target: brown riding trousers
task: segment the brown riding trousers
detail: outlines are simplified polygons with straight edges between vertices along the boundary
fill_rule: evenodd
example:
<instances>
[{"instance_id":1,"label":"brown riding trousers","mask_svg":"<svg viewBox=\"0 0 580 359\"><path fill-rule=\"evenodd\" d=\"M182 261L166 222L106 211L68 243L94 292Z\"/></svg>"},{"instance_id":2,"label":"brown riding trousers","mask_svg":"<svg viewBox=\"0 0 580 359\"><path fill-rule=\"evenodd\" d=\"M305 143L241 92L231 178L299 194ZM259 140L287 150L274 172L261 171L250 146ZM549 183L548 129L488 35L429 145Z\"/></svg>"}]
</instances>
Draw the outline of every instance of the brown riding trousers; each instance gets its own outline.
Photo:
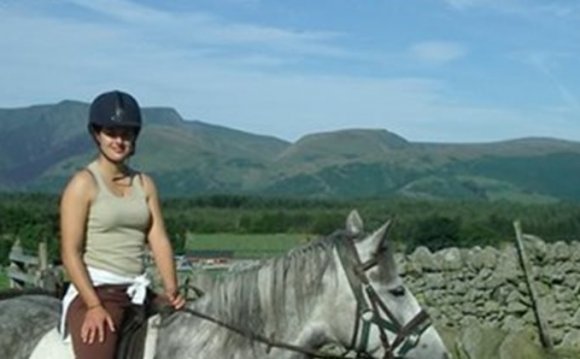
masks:
<instances>
[{"instance_id":1,"label":"brown riding trousers","mask_svg":"<svg viewBox=\"0 0 580 359\"><path fill-rule=\"evenodd\" d=\"M114 359L118 342L119 335L125 314L129 308L133 305L129 297L126 293L127 285L105 285L94 288L103 306L110 315L114 323L115 332L111 332L107 324L105 327L105 334L103 342L99 342L97 337L92 344L83 343L81 336L81 329L87 310L85 303L79 295L74 299L69 308L67 314L67 322L68 330L71 336L76 359Z\"/></svg>"}]
</instances>

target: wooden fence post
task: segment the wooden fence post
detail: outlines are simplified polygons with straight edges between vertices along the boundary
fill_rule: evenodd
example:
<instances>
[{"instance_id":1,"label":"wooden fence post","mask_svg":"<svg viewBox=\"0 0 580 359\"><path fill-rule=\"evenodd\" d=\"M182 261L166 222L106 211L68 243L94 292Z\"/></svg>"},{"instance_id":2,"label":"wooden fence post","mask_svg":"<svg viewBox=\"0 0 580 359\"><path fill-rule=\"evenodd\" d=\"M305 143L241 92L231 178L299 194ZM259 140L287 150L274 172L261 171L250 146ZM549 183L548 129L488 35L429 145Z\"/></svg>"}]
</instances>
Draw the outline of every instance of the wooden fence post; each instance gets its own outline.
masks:
<instances>
[{"instance_id":1,"label":"wooden fence post","mask_svg":"<svg viewBox=\"0 0 580 359\"><path fill-rule=\"evenodd\" d=\"M553 345L551 340L547 333L547 326L542 317L541 318L541 313L537 299L537 295L532 281L530 265L526 256L523 243L523 234L520 221L514 221L514 225L516 236L517 247L521 265L523 270L528 291L530 296L532 307L538 328L540 340L544 348L551 350Z\"/></svg>"},{"instance_id":2,"label":"wooden fence post","mask_svg":"<svg viewBox=\"0 0 580 359\"><path fill-rule=\"evenodd\" d=\"M38 258L26 255L24 252L19 240L16 240L11 249L9 256L10 264L8 272L8 275L10 279L10 288L18 289L22 289L34 283L35 279L35 275L30 273L30 267L38 266Z\"/></svg>"},{"instance_id":3,"label":"wooden fence post","mask_svg":"<svg viewBox=\"0 0 580 359\"><path fill-rule=\"evenodd\" d=\"M49 267L48 252L47 242L44 240L39 241L38 252L34 255L25 253L18 239L14 244L9 255L10 262L10 266L8 270L8 276L10 280L10 288L15 289L36 288L40 288L48 292L55 293L62 289L62 279L58 268Z\"/></svg>"},{"instance_id":4,"label":"wooden fence post","mask_svg":"<svg viewBox=\"0 0 580 359\"><path fill-rule=\"evenodd\" d=\"M38 246L38 255L39 261L38 270L41 272L46 271L48 268L48 249L46 240L40 240Z\"/></svg>"}]
</instances>

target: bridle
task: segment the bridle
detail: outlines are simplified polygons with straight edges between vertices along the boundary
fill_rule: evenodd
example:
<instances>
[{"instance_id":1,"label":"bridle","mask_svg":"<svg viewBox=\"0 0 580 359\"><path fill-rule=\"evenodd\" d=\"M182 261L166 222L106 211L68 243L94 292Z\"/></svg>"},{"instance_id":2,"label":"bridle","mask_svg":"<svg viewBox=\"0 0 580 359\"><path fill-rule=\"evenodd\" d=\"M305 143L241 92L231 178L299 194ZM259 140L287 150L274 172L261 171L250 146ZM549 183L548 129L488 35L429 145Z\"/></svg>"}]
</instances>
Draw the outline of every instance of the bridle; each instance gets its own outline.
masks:
<instances>
[{"instance_id":1,"label":"bridle","mask_svg":"<svg viewBox=\"0 0 580 359\"><path fill-rule=\"evenodd\" d=\"M368 353L368 348L371 326L376 326L379 332L380 338L384 351L383 359L392 359L401 358L412 349L416 347L421 336L432 324L428 314L422 309L408 322L402 326L377 293L370 282L366 272L372 268L378 265L378 259L374 257L363 263L355 246L355 237L347 235L347 238L338 242L337 247L338 256L345 272L352 292L356 300L356 314L353 334L351 343L344 355L353 351L357 354L357 358L373 358ZM390 344L386 331L396 334L395 338Z\"/></svg>"}]
</instances>

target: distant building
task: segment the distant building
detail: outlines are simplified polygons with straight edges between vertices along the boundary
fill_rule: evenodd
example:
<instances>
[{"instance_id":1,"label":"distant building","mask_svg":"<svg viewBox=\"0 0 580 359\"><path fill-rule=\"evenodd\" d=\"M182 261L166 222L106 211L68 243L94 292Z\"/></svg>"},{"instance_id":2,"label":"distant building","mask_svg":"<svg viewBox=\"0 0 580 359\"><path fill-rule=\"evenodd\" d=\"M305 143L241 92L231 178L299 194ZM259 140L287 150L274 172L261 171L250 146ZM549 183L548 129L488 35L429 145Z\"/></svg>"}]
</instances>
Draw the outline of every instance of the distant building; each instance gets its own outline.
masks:
<instances>
[{"instance_id":1,"label":"distant building","mask_svg":"<svg viewBox=\"0 0 580 359\"><path fill-rule=\"evenodd\" d=\"M193 250L187 252L184 256L189 263L193 265L221 265L229 263L234 259L234 250Z\"/></svg>"}]
</instances>

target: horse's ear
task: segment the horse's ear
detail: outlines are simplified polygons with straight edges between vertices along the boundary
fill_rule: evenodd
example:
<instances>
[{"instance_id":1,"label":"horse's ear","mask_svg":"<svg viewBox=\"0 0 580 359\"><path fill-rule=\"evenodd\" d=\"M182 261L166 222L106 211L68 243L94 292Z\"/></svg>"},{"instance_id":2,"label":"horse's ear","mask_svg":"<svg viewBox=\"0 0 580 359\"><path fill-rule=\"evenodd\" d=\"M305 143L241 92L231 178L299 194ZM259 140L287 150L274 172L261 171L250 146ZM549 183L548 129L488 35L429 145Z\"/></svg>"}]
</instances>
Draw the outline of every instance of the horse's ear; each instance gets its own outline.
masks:
<instances>
[{"instance_id":1,"label":"horse's ear","mask_svg":"<svg viewBox=\"0 0 580 359\"><path fill-rule=\"evenodd\" d=\"M391 219L373 233L369 238L371 242L372 248L374 248L374 253L378 253L384 251L387 247L387 242L389 229L391 224Z\"/></svg>"},{"instance_id":2,"label":"horse's ear","mask_svg":"<svg viewBox=\"0 0 580 359\"><path fill-rule=\"evenodd\" d=\"M359 214L357 210L352 210L348 216L347 218L346 225L346 231L351 234L353 235L357 235L362 234L364 230L364 226L363 221Z\"/></svg>"}]
</instances>

